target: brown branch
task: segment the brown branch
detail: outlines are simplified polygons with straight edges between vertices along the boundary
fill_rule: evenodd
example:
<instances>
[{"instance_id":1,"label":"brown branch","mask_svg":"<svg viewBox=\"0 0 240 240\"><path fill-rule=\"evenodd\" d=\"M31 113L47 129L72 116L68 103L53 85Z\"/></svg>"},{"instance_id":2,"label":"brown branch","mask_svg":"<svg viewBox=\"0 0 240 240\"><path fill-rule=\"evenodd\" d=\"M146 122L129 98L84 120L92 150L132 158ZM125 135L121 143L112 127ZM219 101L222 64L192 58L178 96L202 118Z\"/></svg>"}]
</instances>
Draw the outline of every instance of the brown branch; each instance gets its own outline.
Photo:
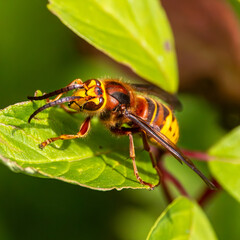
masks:
<instances>
[{"instance_id":1,"label":"brown branch","mask_svg":"<svg viewBox=\"0 0 240 240\"><path fill-rule=\"evenodd\" d=\"M159 161L158 162L158 166L162 173L162 182L164 182L165 184L165 185L167 184L165 182L168 181L172 182L181 195L185 196L189 198L190 198L189 194L187 192L184 188L182 184L169 172L166 169L163 164L163 161L161 160Z\"/></svg>"},{"instance_id":2,"label":"brown branch","mask_svg":"<svg viewBox=\"0 0 240 240\"><path fill-rule=\"evenodd\" d=\"M207 202L213 198L217 193L219 193L220 190L222 190L221 186L219 184L216 180L217 179L211 179L212 183L217 187L217 190L211 190L210 188L206 187L205 188L200 195L197 201L200 206L203 207L207 204Z\"/></svg>"},{"instance_id":3,"label":"brown branch","mask_svg":"<svg viewBox=\"0 0 240 240\"><path fill-rule=\"evenodd\" d=\"M181 149L182 153L186 156L190 158L198 159L198 160L207 162L216 159L212 156L211 156L204 152L194 151L187 150L185 149Z\"/></svg>"}]
</instances>

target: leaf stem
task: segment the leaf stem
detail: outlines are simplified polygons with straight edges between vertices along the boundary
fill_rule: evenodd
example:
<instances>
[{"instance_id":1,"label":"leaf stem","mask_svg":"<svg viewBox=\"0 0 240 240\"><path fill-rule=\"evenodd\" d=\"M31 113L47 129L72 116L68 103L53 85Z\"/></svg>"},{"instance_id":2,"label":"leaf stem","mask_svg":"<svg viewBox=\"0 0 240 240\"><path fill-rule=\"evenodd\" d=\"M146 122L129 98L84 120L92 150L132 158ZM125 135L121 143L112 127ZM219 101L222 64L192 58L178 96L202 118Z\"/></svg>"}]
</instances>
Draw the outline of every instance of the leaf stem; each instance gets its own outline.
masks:
<instances>
[{"instance_id":1,"label":"leaf stem","mask_svg":"<svg viewBox=\"0 0 240 240\"><path fill-rule=\"evenodd\" d=\"M222 190L221 185L220 187L219 183L216 181L217 180L212 178L211 181L217 188L217 190L213 190L207 187L206 186L200 195L197 201L200 206L203 207L207 204L207 201L208 203L210 199L214 197L217 193L219 193L220 190Z\"/></svg>"},{"instance_id":2,"label":"leaf stem","mask_svg":"<svg viewBox=\"0 0 240 240\"><path fill-rule=\"evenodd\" d=\"M165 191L166 185L166 181L169 181L173 183L181 195L185 196L189 198L190 198L189 194L187 192L184 188L182 184L169 172L168 172L164 166L164 162L161 160L157 162L158 166L162 173L162 182L164 191L166 194L166 189Z\"/></svg>"},{"instance_id":3,"label":"leaf stem","mask_svg":"<svg viewBox=\"0 0 240 240\"><path fill-rule=\"evenodd\" d=\"M202 161L208 162L209 161L214 160L214 157L211 156L204 152L196 151L192 151L184 149L182 149L180 150L184 153L183 154L190 158L194 158L199 160Z\"/></svg>"},{"instance_id":4,"label":"leaf stem","mask_svg":"<svg viewBox=\"0 0 240 240\"><path fill-rule=\"evenodd\" d=\"M165 195L166 199L169 204L174 200L174 198L170 192L165 180L163 179L162 178L161 186Z\"/></svg>"}]
</instances>

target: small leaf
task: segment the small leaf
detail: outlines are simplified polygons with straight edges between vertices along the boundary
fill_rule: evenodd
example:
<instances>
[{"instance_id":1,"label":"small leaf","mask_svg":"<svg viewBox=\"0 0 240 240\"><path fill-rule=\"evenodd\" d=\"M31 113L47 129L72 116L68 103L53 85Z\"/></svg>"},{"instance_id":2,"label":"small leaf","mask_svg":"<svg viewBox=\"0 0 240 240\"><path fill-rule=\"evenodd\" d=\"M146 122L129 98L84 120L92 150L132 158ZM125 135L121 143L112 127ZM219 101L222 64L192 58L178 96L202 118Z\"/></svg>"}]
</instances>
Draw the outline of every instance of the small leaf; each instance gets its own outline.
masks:
<instances>
[{"instance_id":1,"label":"small leaf","mask_svg":"<svg viewBox=\"0 0 240 240\"><path fill-rule=\"evenodd\" d=\"M161 215L155 223L150 232L147 239L150 240L157 240L161 239L168 240L178 239L185 240L193 240L200 239L198 240L206 239L208 240L217 239L215 234L211 227L210 223L204 213L198 205L194 202L184 197L180 197L167 207L167 208Z\"/></svg>"},{"instance_id":2,"label":"small leaf","mask_svg":"<svg viewBox=\"0 0 240 240\"><path fill-rule=\"evenodd\" d=\"M225 190L226 190L234 197L240 202L240 174L239 176L240 170L240 126L239 126L226 136L209 150L209 154L215 158L209 162L210 169L212 173L217 180Z\"/></svg>"},{"instance_id":3,"label":"small leaf","mask_svg":"<svg viewBox=\"0 0 240 240\"><path fill-rule=\"evenodd\" d=\"M177 67L172 34L165 13L158 0L153 0L149 1L145 0L123 0L119 1L113 0L50 0L49 9L61 19L61 21L81 37L100 50L104 52L116 60L131 67L137 74L168 91L172 92L176 92L177 88Z\"/></svg>"},{"instance_id":4,"label":"small leaf","mask_svg":"<svg viewBox=\"0 0 240 240\"><path fill-rule=\"evenodd\" d=\"M228 0L237 14L240 19L240 0Z\"/></svg>"},{"instance_id":5,"label":"small leaf","mask_svg":"<svg viewBox=\"0 0 240 240\"><path fill-rule=\"evenodd\" d=\"M92 120L92 129L88 136L82 139L59 141L53 143L41 150L38 145L43 141L51 137L55 137L64 134L76 134L84 118L80 113L73 116L58 108L51 108L40 113L32 120L30 124L27 122L29 117L34 111L45 103L44 101L38 101L36 102L23 102L8 107L0 111L0 158L4 164L14 171L20 172L39 177L45 177L57 179L68 182L95 189L104 190L128 188L148 188L137 181L133 171L132 162L129 156L129 142L126 136L117 138L111 135L97 119ZM158 178L147 153L142 151L142 147L137 146L139 141L136 139L137 156L136 160L140 176L146 181L157 185Z\"/></svg>"}]
</instances>

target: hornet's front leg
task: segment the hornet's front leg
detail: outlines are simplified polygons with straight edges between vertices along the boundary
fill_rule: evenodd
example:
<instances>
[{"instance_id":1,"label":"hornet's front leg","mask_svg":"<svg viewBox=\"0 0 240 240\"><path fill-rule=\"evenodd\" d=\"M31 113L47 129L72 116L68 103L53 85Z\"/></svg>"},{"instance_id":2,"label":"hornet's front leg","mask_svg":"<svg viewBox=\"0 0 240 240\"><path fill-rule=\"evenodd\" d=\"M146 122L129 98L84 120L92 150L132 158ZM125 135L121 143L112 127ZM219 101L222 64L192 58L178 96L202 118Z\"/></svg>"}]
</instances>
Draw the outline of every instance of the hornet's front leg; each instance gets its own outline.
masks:
<instances>
[{"instance_id":1,"label":"hornet's front leg","mask_svg":"<svg viewBox=\"0 0 240 240\"><path fill-rule=\"evenodd\" d=\"M75 135L68 135L66 134L58 136L59 137L50 138L40 144L39 147L42 149L51 143L57 140L67 140L79 138L86 136L90 128L90 122L91 118L89 115L84 121L81 126L79 132Z\"/></svg>"},{"instance_id":2,"label":"hornet's front leg","mask_svg":"<svg viewBox=\"0 0 240 240\"><path fill-rule=\"evenodd\" d=\"M79 84L79 85L84 83L82 81L81 79L76 79L73 81L64 88L62 89L67 89L74 85ZM73 114L78 113L78 112L70 110L69 107L68 107L63 104L61 104L60 107L66 112L70 114ZM48 97L47 99L47 103L56 101L57 100L61 98L64 93L64 91L62 92L55 97L55 98L51 100Z\"/></svg>"},{"instance_id":3,"label":"hornet's front leg","mask_svg":"<svg viewBox=\"0 0 240 240\"><path fill-rule=\"evenodd\" d=\"M63 94L71 90L81 87L85 87L83 83L80 79L76 79L73 81L65 87L54 91L46 94L44 94L41 96L28 96L28 99L31 100L41 100L46 99L47 101L47 103L56 101L56 100L60 99ZM58 95L52 100L50 100L49 97L56 96L54 95Z\"/></svg>"}]
</instances>

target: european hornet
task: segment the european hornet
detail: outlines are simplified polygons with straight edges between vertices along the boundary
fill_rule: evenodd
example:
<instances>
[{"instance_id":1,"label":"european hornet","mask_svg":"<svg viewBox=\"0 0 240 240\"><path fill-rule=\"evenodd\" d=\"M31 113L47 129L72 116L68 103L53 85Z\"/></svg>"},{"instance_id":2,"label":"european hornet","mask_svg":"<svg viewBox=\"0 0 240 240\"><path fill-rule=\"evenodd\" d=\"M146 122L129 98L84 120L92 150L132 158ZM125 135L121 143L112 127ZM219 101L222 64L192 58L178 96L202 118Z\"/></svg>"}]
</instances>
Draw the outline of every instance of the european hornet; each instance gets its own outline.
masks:
<instances>
[{"instance_id":1,"label":"european hornet","mask_svg":"<svg viewBox=\"0 0 240 240\"><path fill-rule=\"evenodd\" d=\"M50 107L68 102L68 107L78 112L85 112L87 116L80 128L79 132L75 135L70 135L66 134L56 137L48 139L40 144L40 148L44 148L49 144L57 140L63 140L79 138L86 136L90 128L90 121L93 116L97 115L103 124L113 133L117 135L128 135L129 139L130 158L132 159L135 176L139 182L152 188L155 187L150 183L143 181L138 172L135 160L135 151L133 137L133 133L141 133L143 141L144 149L149 152L153 167L157 170L159 176L161 175L158 168L152 152L149 143L155 144L171 153L174 157L182 163L183 162L199 175L203 180L211 189L215 188L212 182L204 176L202 172L197 169L190 159L185 156L176 145L179 137L179 126L171 108L157 100L150 97L147 95L154 95L161 98L171 105L180 106L180 103L176 97L155 86L136 84L130 84L124 83L116 79L91 79L84 82L77 78L67 86L53 92L36 97L28 97L29 100L42 100L57 95L54 100L48 100L48 103L35 111L28 120L29 124L32 118L45 109ZM68 96L61 98L63 94L71 90L75 90L72 96Z\"/></svg>"}]
</instances>

